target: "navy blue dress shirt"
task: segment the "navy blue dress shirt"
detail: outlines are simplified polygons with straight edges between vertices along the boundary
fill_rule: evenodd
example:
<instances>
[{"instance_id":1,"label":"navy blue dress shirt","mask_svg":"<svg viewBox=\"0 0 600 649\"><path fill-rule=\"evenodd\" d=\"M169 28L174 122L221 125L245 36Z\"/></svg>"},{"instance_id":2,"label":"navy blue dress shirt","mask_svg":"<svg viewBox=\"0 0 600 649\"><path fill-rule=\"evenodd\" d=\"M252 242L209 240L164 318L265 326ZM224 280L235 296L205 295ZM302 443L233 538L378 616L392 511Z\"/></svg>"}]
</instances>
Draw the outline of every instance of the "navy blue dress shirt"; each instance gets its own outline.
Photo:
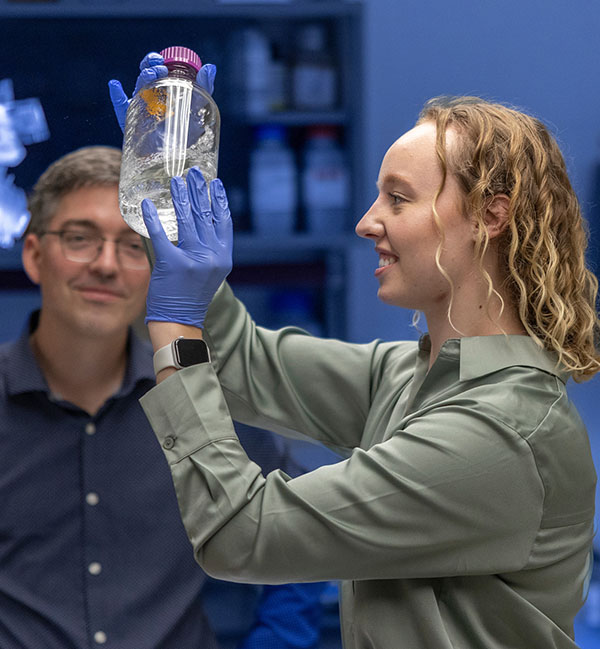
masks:
<instances>
[{"instance_id":1,"label":"navy blue dress shirt","mask_svg":"<svg viewBox=\"0 0 600 649\"><path fill-rule=\"evenodd\" d=\"M131 334L128 341L129 361L122 387L94 416L51 394L31 351L26 331L18 341L0 345L0 649L212 649L218 645L203 608L201 593L207 577L196 564L180 516L168 465L137 400L154 385L151 347ZM254 440L264 472L283 464L271 435ZM314 624L296 646L311 646L317 639L315 611L320 589L309 584L300 599L309 600ZM37 325L35 313L29 327Z\"/></svg>"}]
</instances>

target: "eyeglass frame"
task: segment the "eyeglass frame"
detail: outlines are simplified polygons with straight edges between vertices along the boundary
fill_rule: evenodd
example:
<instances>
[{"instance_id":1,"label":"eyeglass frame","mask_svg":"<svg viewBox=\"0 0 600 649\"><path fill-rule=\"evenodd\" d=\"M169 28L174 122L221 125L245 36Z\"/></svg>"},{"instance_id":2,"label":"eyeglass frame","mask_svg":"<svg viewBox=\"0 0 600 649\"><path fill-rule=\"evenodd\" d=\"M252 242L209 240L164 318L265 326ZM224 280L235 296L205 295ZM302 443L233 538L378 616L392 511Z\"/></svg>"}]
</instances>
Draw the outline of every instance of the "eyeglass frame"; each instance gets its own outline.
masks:
<instances>
[{"instance_id":1,"label":"eyeglass frame","mask_svg":"<svg viewBox=\"0 0 600 649\"><path fill-rule=\"evenodd\" d=\"M121 265L128 270L142 270L148 267L146 264L138 266L133 266L123 263L123 258L120 253L121 250L119 244L123 243L123 239L108 239L99 234L92 234L82 233L86 236L97 241L99 245L97 247L95 255L88 260L74 259L68 255L73 251L68 251L64 239L64 235L69 232L79 232L75 229L65 228L65 229L53 231L49 230L42 231L37 235L41 237L47 234L51 234L59 237L61 249L65 258L76 263L92 263L97 260L101 253L106 242L111 242L115 243L117 257ZM148 256L147 246L144 245L141 235L138 235L144 255L143 259L150 264L150 269L152 266L151 261Z\"/></svg>"}]
</instances>

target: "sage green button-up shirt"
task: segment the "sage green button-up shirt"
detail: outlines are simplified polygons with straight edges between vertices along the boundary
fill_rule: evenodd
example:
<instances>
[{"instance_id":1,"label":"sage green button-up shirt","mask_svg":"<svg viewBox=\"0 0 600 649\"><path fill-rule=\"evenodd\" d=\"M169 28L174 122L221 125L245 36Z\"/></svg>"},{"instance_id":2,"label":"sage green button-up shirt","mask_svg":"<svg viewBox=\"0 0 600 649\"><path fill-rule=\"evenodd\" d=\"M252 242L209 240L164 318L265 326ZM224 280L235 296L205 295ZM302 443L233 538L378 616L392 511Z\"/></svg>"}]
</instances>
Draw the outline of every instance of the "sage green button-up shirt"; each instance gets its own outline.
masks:
<instances>
[{"instance_id":1,"label":"sage green button-up shirt","mask_svg":"<svg viewBox=\"0 0 600 649\"><path fill-rule=\"evenodd\" d=\"M573 618L583 602L589 572L593 529L595 474L586 431L565 391L566 376L556 370L554 358L525 336L492 336L447 340L429 372L429 341L358 345L316 339L293 328L273 332L258 328L224 284L209 311L204 334L212 349L213 362L178 371L141 399L171 468L182 515L197 560L209 574L224 579L262 583L342 579L341 614L345 649L564 649L573 647ZM292 435L303 434L346 453L347 459L293 479L278 471L263 477L259 468L247 458L236 437L231 419Z\"/></svg>"}]
</instances>

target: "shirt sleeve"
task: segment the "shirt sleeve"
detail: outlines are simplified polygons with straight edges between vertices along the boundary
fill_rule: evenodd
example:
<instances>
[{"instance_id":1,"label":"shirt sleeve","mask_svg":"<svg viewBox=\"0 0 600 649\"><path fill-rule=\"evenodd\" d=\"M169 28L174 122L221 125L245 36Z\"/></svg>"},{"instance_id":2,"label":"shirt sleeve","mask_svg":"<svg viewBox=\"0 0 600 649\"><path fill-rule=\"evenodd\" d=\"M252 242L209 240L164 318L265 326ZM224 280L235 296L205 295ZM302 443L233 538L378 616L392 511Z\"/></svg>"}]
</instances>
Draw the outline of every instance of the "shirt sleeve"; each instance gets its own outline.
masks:
<instances>
[{"instance_id":1,"label":"shirt sleeve","mask_svg":"<svg viewBox=\"0 0 600 649\"><path fill-rule=\"evenodd\" d=\"M377 342L366 345L351 344L336 340L316 338L299 329L290 327L275 331L256 326L242 303L236 299L228 285L224 283L212 302L206 321L204 336L211 349L211 357L233 419L255 427L274 431L293 438L309 438L323 443L343 453L360 444L365 422L386 352L392 346ZM342 393L346 400L341 405L335 400L334 393Z\"/></svg>"},{"instance_id":2,"label":"shirt sleeve","mask_svg":"<svg viewBox=\"0 0 600 649\"><path fill-rule=\"evenodd\" d=\"M239 645L238 649L317 649L320 643L322 610L321 595L328 584L320 583L287 584L263 586L255 611L253 624ZM279 468L292 477L302 474L307 470L295 455L297 442L285 438L263 430L237 425L236 434L249 458L261 467L263 475Z\"/></svg>"},{"instance_id":3,"label":"shirt sleeve","mask_svg":"<svg viewBox=\"0 0 600 649\"><path fill-rule=\"evenodd\" d=\"M250 461L238 442L215 372L208 363L176 372L140 400L163 448L172 472L182 516L198 562L210 574L221 579L269 584L344 579L420 578L516 571L526 564L541 520L544 490L526 440L490 416L475 410L464 394L460 402L429 409L385 441L367 450L356 448L349 459L291 479L279 470L262 477L259 467Z\"/></svg>"}]
</instances>

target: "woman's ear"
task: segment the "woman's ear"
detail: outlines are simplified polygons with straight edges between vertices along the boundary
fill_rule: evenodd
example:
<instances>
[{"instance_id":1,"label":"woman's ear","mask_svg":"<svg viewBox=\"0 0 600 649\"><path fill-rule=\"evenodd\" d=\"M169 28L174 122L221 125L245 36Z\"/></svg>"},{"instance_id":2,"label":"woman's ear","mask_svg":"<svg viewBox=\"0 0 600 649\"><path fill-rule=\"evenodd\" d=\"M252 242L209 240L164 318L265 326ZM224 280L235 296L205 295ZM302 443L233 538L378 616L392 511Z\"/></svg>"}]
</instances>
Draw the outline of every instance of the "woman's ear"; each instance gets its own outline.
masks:
<instances>
[{"instance_id":1,"label":"woman's ear","mask_svg":"<svg viewBox=\"0 0 600 649\"><path fill-rule=\"evenodd\" d=\"M510 199L506 194L495 194L489 201L484 213L484 220L487 230L490 241L498 236L504 231L508 224Z\"/></svg>"},{"instance_id":2,"label":"woman's ear","mask_svg":"<svg viewBox=\"0 0 600 649\"><path fill-rule=\"evenodd\" d=\"M40 258L40 247L41 243L39 237L35 234L27 234L23 243L22 256L22 262L25 272L31 281L35 284L39 284L40 272L39 268Z\"/></svg>"}]
</instances>

